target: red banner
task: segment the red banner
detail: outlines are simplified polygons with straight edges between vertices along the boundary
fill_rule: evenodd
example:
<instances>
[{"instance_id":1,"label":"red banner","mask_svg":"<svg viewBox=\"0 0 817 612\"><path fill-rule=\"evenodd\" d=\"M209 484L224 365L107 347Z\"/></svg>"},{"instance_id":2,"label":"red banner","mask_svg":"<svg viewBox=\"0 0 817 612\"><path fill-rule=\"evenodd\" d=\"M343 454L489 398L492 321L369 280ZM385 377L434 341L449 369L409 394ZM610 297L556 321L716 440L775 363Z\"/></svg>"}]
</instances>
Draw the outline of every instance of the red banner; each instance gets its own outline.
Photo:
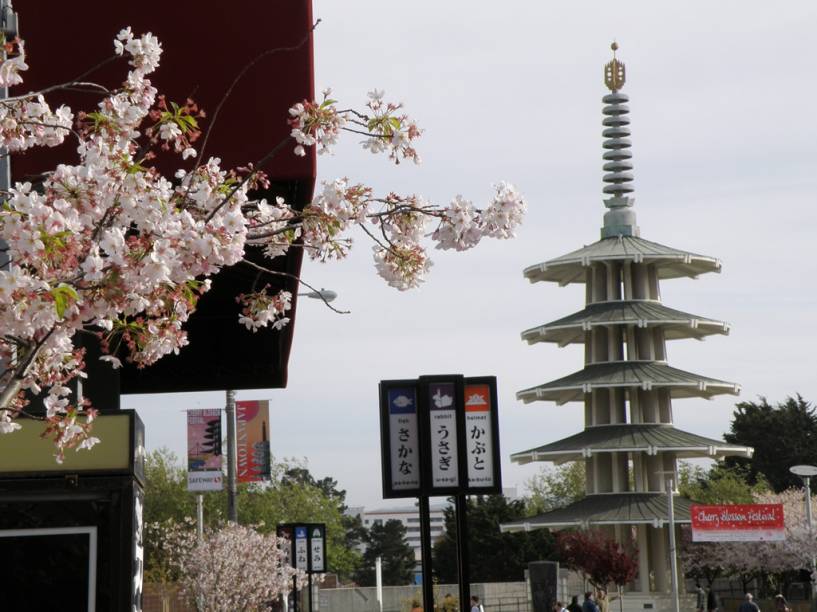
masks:
<instances>
[{"instance_id":1,"label":"red banner","mask_svg":"<svg viewBox=\"0 0 817 612\"><path fill-rule=\"evenodd\" d=\"M270 447L267 435L269 418L269 401L250 400L236 402L237 436L237 478L239 482L252 482L270 479L271 467Z\"/></svg>"},{"instance_id":2,"label":"red banner","mask_svg":"<svg viewBox=\"0 0 817 612\"><path fill-rule=\"evenodd\" d=\"M692 505L691 510L692 538L693 542L716 541L785 541L784 513L782 504L748 504L746 505Z\"/></svg>"}]
</instances>

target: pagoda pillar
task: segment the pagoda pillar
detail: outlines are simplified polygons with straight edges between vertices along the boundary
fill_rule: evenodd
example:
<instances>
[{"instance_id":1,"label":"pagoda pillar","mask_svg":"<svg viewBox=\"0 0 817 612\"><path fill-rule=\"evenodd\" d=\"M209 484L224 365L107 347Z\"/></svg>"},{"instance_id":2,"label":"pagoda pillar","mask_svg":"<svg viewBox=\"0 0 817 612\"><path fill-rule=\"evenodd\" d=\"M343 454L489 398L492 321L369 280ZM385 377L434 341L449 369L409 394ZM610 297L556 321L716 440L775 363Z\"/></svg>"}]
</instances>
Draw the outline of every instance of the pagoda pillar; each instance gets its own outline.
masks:
<instances>
[{"instance_id":1,"label":"pagoda pillar","mask_svg":"<svg viewBox=\"0 0 817 612\"><path fill-rule=\"evenodd\" d=\"M654 590L660 592L666 592L670 590L670 582L668 556L668 547L667 543L668 535L666 528L661 528L649 527L649 567L652 569L654 577Z\"/></svg>"},{"instance_id":2,"label":"pagoda pillar","mask_svg":"<svg viewBox=\"0 0 817 612\"><path fill-rule=\"evenodd\" d=\"M636 587L639 592L646 593L650 591L650 577L649 560L648 555L644 553L648 550L648 526L642 524L637 526L637 536L636 543L639 554L638 561L639 565L638 574L636 580Z\"/></svg>"}]
</instances>

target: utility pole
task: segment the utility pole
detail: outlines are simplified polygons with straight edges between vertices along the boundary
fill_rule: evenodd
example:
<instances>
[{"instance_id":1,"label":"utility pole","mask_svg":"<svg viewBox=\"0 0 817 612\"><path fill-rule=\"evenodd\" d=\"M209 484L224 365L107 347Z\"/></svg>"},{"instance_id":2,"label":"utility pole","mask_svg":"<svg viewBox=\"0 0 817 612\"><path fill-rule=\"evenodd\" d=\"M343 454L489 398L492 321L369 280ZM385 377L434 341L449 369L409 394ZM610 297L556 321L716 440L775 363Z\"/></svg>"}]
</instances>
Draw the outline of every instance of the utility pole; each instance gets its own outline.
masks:
<instances>
[{"instance_id":1,"label":"utility pole","mask_svg":"<svg viewBox=\"0 0 817 612\"><path fill-rule=\"evenodd\" d=\"M226 390L226 405L225 409L227 430L227 496L228 500L227 517L229 521L237 523L237 508L236 499L237 495L236 472L236 415L235 394L235 390Z\"/></svg>"},{"instance_id":2,"label":"utility pole","mask_svg":"<svg viewBox=\"0 0 817 612\"><path fill-rule=\"evenodd\" d=\"M807 526L810 538L813 543L813 533L812 510L810 481L811 477L817 476L817 467L809 465L798 465L790 467L789 471L802 478L804 483L804 498ZM813 553L810 556L811 584L811 593L810 610L813 612L817 609L817 581L817 562Z\"/></svg>"},{"instance_id":3,"label":"utility pole","mask_svg":"<svg viewBox=\"0 0 817 612\"><path fill-rule=\"evenodd\" d=\"M674 513L674 480L670 476L667 480L667 495L669 526L669 549L671 572L671 581L673 608L674 612L680 612L678 576Z\"/></svg>"},{"instance_id":4,"label":"utility pole","mask_svg":"<svg viewBox=\"0 0 817 612\"><path fill-rule=\"evenodd\" d=\"M203 494L196 494L197 516L197 532L199 539L203 538Z\"/></svg>"}]
</instances>

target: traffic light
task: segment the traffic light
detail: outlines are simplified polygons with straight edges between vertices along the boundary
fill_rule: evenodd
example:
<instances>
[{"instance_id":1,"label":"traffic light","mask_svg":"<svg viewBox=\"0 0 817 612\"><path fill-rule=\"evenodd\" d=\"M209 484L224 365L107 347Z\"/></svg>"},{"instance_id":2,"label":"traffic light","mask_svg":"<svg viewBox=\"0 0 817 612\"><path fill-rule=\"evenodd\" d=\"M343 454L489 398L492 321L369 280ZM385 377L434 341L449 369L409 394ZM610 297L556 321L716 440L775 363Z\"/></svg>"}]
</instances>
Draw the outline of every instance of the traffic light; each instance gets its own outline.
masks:
<instances>
[{"instance_id":1,"label":"traffic light","mask_svg":"<svg viewBox=\"0 0 817 612\"><path fill-rule=\"evenodd\" d=\"M207 423L204 435L205 442L202 449L204 452L211 453L215 455L222 455L221 442L221 419L219 414L219 417L215 418Z\"/></svg>"}]
</instances>

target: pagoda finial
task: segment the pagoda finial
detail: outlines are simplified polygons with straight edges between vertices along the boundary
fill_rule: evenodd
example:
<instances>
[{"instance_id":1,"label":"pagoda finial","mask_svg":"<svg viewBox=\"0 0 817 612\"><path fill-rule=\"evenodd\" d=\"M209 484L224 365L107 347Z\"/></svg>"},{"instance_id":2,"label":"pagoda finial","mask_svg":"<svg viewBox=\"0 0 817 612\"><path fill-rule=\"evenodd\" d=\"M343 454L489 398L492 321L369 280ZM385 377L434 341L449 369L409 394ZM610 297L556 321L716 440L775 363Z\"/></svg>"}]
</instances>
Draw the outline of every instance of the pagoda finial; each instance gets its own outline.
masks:
<instances>
[{"instance_id":1,"label":"pagoda finial","mask_svg":"<svg viewBox=\"0 0 817 612\"><path fill-rule=\"evenodd\" d=\"M627 195L633 192L632 158L629 123L628 95L619 92L625 82L625 65L616 58L618 44L614 41L611 45L613 59L605 65L605 84L612 92L603 97L604 106L603 135L605 139L603 143L605 163L602 167L606 173L602 179L606 184L602 191L609 196L603 203L609 210L604 216L604 225L601 231L602 238L621 236L639 236L639 230L637 226L635 212L631 209L635 200Z\"/></svg>"},{"instance_id":2,"label":"pagoda finial","mask_svg":"<svg viewBox=\"0 0 817 612\"><path fill-rule=\"evenodd\" d=\"M617 60L616 53L619 47L618 42L614 41L610 46L613 52L613 59L605 65L604 75L605 85L614 93L620 90L624 86L626 76L625 65Z\"/></svg>"}]
</instances>

